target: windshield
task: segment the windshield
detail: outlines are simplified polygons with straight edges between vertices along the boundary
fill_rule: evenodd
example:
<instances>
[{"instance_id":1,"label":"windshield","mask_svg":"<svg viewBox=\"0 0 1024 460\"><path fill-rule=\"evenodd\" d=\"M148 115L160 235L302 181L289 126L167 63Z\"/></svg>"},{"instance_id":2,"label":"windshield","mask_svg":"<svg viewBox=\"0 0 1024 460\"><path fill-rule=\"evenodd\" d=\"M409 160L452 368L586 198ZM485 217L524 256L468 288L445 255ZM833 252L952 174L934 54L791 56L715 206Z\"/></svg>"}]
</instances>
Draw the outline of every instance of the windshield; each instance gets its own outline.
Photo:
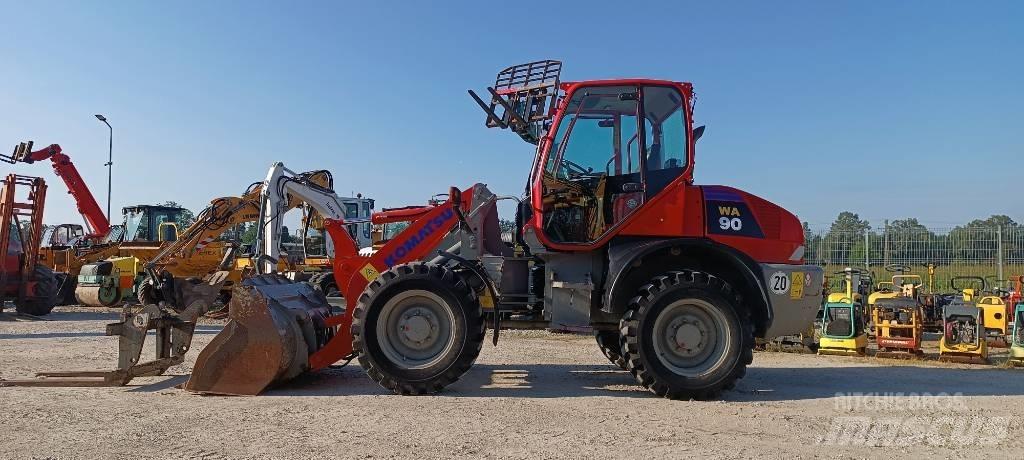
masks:
<instances>
[{"instance_id":1,"label":"windshield","mask_svg":"<svg viewBox=\"0 0 1024 460\"><path fill-rule=\"evenodd\" d=\"M826 308L824 314L822 327L825 335L835 337L845 337L853 335L854 331L854 326L853 309L846 307L838 307L834 308Z\"/></svg>"},{"instance_id":2,"label":"windshield","mask_svg":"<svg viewBox=\"0 0 1024 460\"><path fill-rule=\"evenodd\" d=\"M324 230L311 227L307 227L304 236L304 249L306 257L326 257L326 235Z\"/></svg>"},{"instance_id":3,"label":"windshield","mask_svg":"<svg viewBox=\"0 0 1024 460\"><path fill-rule=\"evenodd\" d=\"M359 214L359 203L344 203L345 207L345 219L352 219L360 217Z\"/></svg>"},{"instance_id":4,"label":"windshield","mask_svg":"<svg viewBox=\"0 0 1024 460\"><path fill-rule=\"evenodd\" d=\"M131 241L148 239L150 233L147 219L146 218L146 213L139 210L133 210L135 211L130 211L125 214L125 227L126 233Z\"/></svg>"}]
</instances>

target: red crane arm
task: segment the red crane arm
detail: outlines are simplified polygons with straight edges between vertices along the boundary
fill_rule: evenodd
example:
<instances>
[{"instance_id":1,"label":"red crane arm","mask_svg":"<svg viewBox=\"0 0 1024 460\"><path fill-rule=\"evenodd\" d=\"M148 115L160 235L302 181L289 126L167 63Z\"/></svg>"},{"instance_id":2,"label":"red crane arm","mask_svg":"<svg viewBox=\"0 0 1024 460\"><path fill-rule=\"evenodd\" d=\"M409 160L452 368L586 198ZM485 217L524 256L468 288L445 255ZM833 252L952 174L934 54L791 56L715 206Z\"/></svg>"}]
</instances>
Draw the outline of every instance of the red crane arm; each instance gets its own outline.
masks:
<instances>
[{"instance_id":1,"label":"red crane arm","mask_svg":"<svg viewBox=\"0 0 1024 460\"><path fill-rule=\"evenodd\" d=\"M49 159L56 175L62 179L76 202L78 212L82 215L89 230L86 238L97 238L105 236L110 230L110 221L104 213L68 155L64 154L59 144L53 144L45 148L29 153L23 160L27 163Z\"/></svg>"}]
</instances>

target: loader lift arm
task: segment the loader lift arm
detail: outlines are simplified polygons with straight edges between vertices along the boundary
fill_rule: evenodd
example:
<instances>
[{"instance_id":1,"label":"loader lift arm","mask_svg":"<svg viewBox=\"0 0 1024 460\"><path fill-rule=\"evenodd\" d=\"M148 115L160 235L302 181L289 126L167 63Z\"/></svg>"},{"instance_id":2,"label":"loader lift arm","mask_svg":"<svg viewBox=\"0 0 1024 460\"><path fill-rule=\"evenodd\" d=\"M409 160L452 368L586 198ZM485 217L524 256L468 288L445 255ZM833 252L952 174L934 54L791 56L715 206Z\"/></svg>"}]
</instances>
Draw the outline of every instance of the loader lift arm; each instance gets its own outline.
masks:
<instances>
[{"instance_id":1,"label":"loader lift arm","mask_svg":"<svg viewBox=\"0 0 1024 460\"><path fill-rule=\"evenodd\" d=\"M78 212L83 216L88 229L86 238L92 240L103 238L110 230L109 216L105 215L82 177L68 155L62 152L60 145L54 144L36 151L32 151L33 141L21 143L16 147L11 155L0 155L0 160L10 164L21 163L30 164L39 161L50 160L55 174L63 180L69 192L75 200Z\"/></svg>"},{"instance_id":2,"label":"loader lift arm","mask_svg":"<svg viewBox=\"0 0 1024 460\"><path fill-rule=\"evenodd\" d=\"M199 355L191 377L184 389L194 392L228 394L257 394L268 386L308 370L319 370L354 356L351 329L354 311L359 295L379 274L394 265L427 257L461 220L462 192L453 188L448 201L421 209L375 215L377 220L411 221L408 228L371 256L362 256L345 226L355 221L345 222L343 200L331 188L312 182L307 174L296 174L275 162L264 181L260 215L253 257L257 271L264 273L245 281L234 290L229 311L230 323ZM342 313L332 312L325 297L306 283L294 283L273 274L280 256L281 221L285 212L302 201L324 217L324 227L335 246L333 274L347 304ZM295 337L303 337L304 346L297 348ZM287 357L282 362L274 357Z\"/></svg>"}]
</instances>

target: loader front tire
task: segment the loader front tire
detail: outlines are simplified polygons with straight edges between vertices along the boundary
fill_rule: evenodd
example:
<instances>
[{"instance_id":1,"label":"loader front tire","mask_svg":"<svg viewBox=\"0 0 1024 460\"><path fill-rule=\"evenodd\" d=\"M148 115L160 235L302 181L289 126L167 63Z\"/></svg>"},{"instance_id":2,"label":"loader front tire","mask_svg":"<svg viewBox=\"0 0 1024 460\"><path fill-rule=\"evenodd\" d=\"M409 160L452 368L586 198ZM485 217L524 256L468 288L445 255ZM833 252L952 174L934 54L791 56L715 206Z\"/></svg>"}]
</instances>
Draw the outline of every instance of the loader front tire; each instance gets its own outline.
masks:
<instances>
[{"instance_id":1,"label":"loader front tire","mask_svg":"<svg viewBox=\"0 0 1024 460\"><path fill-rule=\"evenodd\" d=\"M382 273L362 293L355 308L352 327L353 351L371 379L397 394L427 394L439 392L467 372L479 355L485 335L485 326L479 301L464 279L446 267L434 264L416 262L396 266Z\"/></svg>"},{"instance_id":2,"label":"loader front tire","mask_svg":"<svg viewBox=\"0 0 1024 460\"><path fill-rule=\"evenodd\" d=\"M627 368L640 384L657 395L672 399L694 399L703 400L715 398L724 390L732 388L737 380L744 376L747 365L751 363L755 344L749 314L742 306L741 298L726 281L708 273L687 270L670 272L654 278L640 289L637 296L632 299L620 323Z\"/></svg>"}]
</instances>

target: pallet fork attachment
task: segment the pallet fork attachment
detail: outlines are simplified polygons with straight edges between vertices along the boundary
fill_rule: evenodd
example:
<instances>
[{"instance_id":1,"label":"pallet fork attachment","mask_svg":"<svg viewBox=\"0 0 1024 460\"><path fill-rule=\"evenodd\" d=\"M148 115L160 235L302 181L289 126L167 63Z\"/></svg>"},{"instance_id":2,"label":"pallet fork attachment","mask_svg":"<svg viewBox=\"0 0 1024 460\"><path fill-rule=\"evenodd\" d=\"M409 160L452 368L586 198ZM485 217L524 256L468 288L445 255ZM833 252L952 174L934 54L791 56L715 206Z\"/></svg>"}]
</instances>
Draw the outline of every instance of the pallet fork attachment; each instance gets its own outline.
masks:
<instances>
[{"instance_id":1,"label":"pallet fork attachment","mask_svg":"<svg viewBox=\"0 0 1024 460\"><path fill-rule=\"evenodd\" d=\"M168 368L182 363L191 345L197 319L208 311L227 276L227 272L218 272L200 283L181 283L184 309L177 311L163 304L157 305L145 305L140 309L126 306L122 313L121 321L106 325L106 335L119 337L118 367L113 370L59 371L37 373L35 379L0 380L0 386L65 387L92 387L125 386L135 378L162 375ZM154 360L140 362L148 331L155 331L156 346Z\"/></svg>"}]
</instances>

